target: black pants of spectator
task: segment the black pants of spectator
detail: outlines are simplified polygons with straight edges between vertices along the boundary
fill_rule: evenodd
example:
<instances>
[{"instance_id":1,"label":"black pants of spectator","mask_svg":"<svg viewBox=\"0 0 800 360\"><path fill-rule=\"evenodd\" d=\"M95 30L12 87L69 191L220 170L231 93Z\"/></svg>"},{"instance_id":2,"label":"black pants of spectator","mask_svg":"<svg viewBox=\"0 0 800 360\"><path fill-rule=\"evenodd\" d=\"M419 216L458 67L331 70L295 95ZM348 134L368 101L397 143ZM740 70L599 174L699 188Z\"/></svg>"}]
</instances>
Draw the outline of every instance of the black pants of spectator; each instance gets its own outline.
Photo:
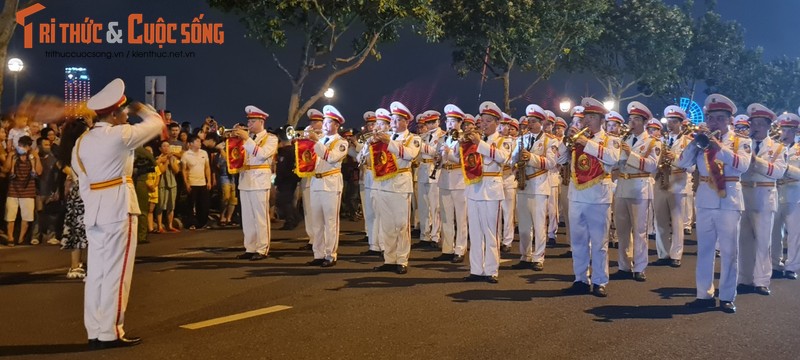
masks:
<instances>
[{"instance_id":1,"label":"black pants of spectator","mask_svg":"<svg viewBox=\"0 0 800 360\"><path fill-rule=\"evenodd\" d=\"M189 218L188 226L194 226L199 229L204 227L208 224L208 220L210 201L210 192L206 186L192 186L189 195L189 203L187 204L189 209L194 209L194 216Z\"/></svg>"},{"instance_id":2,"label":"black pants of spectator","mask_svg":"<svg viewBox=\"0 0 800 360\"><path fill-rule=\"evenodd\" d=\"M279 214L285 221L284 227L289 228L295 227L300 221L300 215L295 203L295 191L298 187L294 186L295 187L277 187L277 196L276 201Z\"/></svg>"},{"instance_id":3,"label":"black pants of spectator","mask_svg":"<svg viewBox=\"0 0 800 360\"><path fill-rule=\"evenodd\" d=\"M358 220L362 215L360 207L360 198L359 187L358 183L346 182L344 185L344 192L342 202L343 211L343 215L350 218L353 222L354 221Z\"/></svg>"}]
</instances>

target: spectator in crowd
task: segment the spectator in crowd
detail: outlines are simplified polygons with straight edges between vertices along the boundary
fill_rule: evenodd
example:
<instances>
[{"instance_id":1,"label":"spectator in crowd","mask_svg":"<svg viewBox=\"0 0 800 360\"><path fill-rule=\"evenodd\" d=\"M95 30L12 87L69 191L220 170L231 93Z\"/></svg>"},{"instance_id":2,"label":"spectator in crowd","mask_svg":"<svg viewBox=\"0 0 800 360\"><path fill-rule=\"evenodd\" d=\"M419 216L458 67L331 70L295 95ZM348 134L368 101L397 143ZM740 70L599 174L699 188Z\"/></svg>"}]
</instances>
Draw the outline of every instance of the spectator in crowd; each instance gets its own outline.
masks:
<instances>
[{"instance_id":1,"label":"spectator in crowd","mask_svg":"<svg viewBox=\"0 0 800 360\"><path fill-rule=\"evenodd\" d=\"M188 132L182 131L181 131L178 138L184 151L188 149L189 138L190 136Z\"/></svg>"},{"instance_id":2,"label":"spectator in crowd","mask_svg":"<svg viewBox=\"0 0 800 360\"><path fill-rule=\"evenodd\" d=\"M34 219L36 189L35 178L42 174L42 166L37 152L33 147L32 138L26 135L19 138L17 144L18 148L17 153L7 157L2 170L9 174L9 189L6 201L6 213L8 245L13 247L15 243L23 244L29 225ZM16 242L14 237L15 223L18 209L22 219L19 235ZM38 240L33 238L31 244L38 245Z\"/></svg>"},{"instance_id":3,"label":"spectator in crowd","mask_svg":"<svg viewBox=\"0 0 800 360\"><path fill-rule=\"evenodd\" d=\"M166 162L160 162L156 159L156 164L153 172L148 173L146 183L148 191L148 199L147 203L148 209L147 214L148 232L155 233L157 229L155 225L154 214L155 210L158 205L159 185L159 181L166 168ZM144 147L152 156L153 154L153 149L149 146Z\"/></svg>"},{"instance_id":4,"label":"spectator in crowd","mask_svg":"<svg viewBox=\"0 0 800 360\"><path fill-rule=\"evenodd\" d=\"M187 135L192 133L192 126L190 122L186 121L181 123L181 131L187 133Z\"/></svg>"},{"instance_id":5,"label":"spectator in crowd","mask_svg":"<svg viewBox=\"0 0 800 360\"><path fill-rule=\"evenodd\" d=\"M296 228L300 220L300 216L296 206L296 199L295 194L300 178L294 173L295 161L295 153L293 143L289 140L285 138L285 133L281 131L278 135L280 140L277 152L277 156L275 168L275 187L277 191L276 198L276 202L278 209L278 213L285 221L281 230L292 230Z\"/></svg>"},{"instance_id":6,"label":"spectator in crowd","mask_svg":"<svg viewBox=\"0 0 800 360\"><path fill-rule=\"evenodd\" d=\"M73 148L78 138L91 127L91 118L87 116L65 124L62 134L62 141L57 153L58 161L62 166L63 171L66 176L66 210L61 240L62 250L70 250L71 262L66 278L75 279L83 279L85 275L85 267L81 262L82 255L87 247L87 241L83 216L84 212L84 205L79 193L78 177L71 168Z\"/></svg>"},{"instance_id":7,"label":"spectator in crowd","mask_svg":"<svg viewBox=\"0 0 800 360\"><path fill-rule=\"evenodd\" d=\"M10 145L5 148L9 149L14 148L18 151L16 152L22 151L18 144L19 139L24 136L30 136L30 132L27 126L27 118L21 115L14 118L14 127L8 131L8 141Z\"/></svg>"},{"instance_id":8,"label":"spectator in crowd","mask_svg":"<svg viewBox=\"0 0 800 360\"><path fill-rule=\"evenodd\" d=\"M63 174L58 163L55 155L52 151L51 142L48 138L40 137L37 142L42 168L41 176L37 177L38 183L38 190L36 198L36 208L38 212L39 232L37 239L51 245L59 245L61 242L56 236L60 221L63 216L64 202L63 203L62 188L64 181Z\"/></svg>"},{"instance_id":9,"label":"spectator in crowd","mask_svg":"<svg viewBox=\"0 0 800 360\"><path fill-rule=\"evenodd\" d=\"M142 146L134 150L134 160L133 173L134 187L140 210L138 223L137 240L139 244L148 243L147 237L148 231L148 226L147 215L149 212L149 189L147 183L149 174L155 172L156 161L151 152L148 151Z\"/></svg>"},{"instance_id":10,"label":"spectator in crowd","mask_svg":"<svg viewBox=\"0 0 800 360\"><path fill-rule=\"evenodd\" d=\"M181 159L183 176L185 188L189 195L189 202L187 205L187 214L194 214L194 216L189 216L190 224L189 230L205 228L207 224L210 198L210 190L213 184L211 178L209 158L207 152L201 149L201 141L197 136L192 136L189 140L189 148L183 155Z\"/></svg>"},{"instance_id":11,"label":"spectator in crowd","mask_svg":"<svg viewBox=\"0 0 800 360\"><path fill-rule=\"evenodd\" d=\"M163 220L163 215L166 211L167 217L167 231L174 232L180 232L174 226L173 222L178 188L178 182L180 169L179 156L171 147L170 142L164 140L160 147L160 154L157 160L157 164L164 170L158 183L159 192L158 199L158 206L155 213L156 217L157 232L164 233L165 231Z\"/></svg>"},{"instance_id":12,"label":"spectator in crowd","mask_svg":"<svg viewBox=\"0 0 800 360\"><path fill-rule=\"evenodd\" d=\"M34 147L38 145L38 139L42 136L41 132L42 128L42 124L32 119L31 118L28 122L28 127L30 135L29 135L33 141Z\"/></svg>"},{"instance_id":13,"label":"spectator in crowd","mask_svg":"<svg viewBox=\"0 0 800 360\"><path fill-rule=\"evenodd\" d=\"M5 164L6 159L9 155L7 139L7 135L5 125L10 123L3 118L3 123L0 127L0 164ZM7 198L8 184L8 175L4 172L0 171L0 204L5 204L5 199ZM0 218L5 219L5 206L0 206ZM4 230L0 230L0 235L5 236ZM5 240L9 239L6 236Z\"/></svg>"},{"instance_id":14,"label":"spectator in crowd","mask_svg":"<svg viewBox=\"0 0 800 360\"><path fill-rule=\"evenodd\" d=\"M180 139L180 135L181 133L179 124L173 122L168 125L169 138L167 141L170 146L169 150L170 152L178 154L178 158L185 149L183 143Z\"/></svg>"},{"instance_id":15,"label":"spectator in crowd","mask_svg":"<svg viewBox=\"0 0 800 360\"><path fill-rule=\"evenodd\" d=\"M357 221L361 219L363 215L360 206L360 195L358 182L360 177L360 171L357 160L350 156L345 156L341 169L343 176L342 218L348 218L352 221ZM355 143L355 137L351 128L343 132L343 137L351 144Z\"/></svg>"}]
</instances>

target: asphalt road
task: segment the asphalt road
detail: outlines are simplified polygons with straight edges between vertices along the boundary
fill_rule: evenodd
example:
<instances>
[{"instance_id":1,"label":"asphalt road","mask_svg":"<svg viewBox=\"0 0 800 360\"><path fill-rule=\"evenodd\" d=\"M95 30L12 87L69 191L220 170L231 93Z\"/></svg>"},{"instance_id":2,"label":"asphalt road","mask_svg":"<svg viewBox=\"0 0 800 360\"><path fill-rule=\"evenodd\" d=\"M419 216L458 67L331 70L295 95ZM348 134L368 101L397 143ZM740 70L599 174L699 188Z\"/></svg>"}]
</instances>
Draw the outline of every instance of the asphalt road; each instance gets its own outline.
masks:
<instances>
[{"instance_id":1,"label":"asphalt road","mask_svg":"<svg viewBox=\"0 0 800 360\"><path fill-rule=\"evenodd\" d=\"M371 359L477 359L566 358L621 359L748 358L797 359L800 347L796 340L800 315L800 281L773 280L773 296L739 295L736 314L688 309L683 304L694 299L695 242L689 240L682 268L648 266L646 283L629 280L611 281L608 298L562 295L561 290L572 283L571 260L557 257L568 249L564 245L549 250L544 272L510 269L516 255L501 264L500 284L462 282L469 265L431 262L437 251L413 250L408 275L372 272L372 267L380 264L379 258L356 255L366 248L360 223L342 222L339 265L329 269L303 265L312 258L310 251L298 250L306 241L302 226L293 232L274 230L270 257L261 263L233 259L241 250L241 230L208 230L151 236L151 243L139 246L126 322L126 331L145 340L140 346L86 353L86 336L82 318L83 282L64 278L70 255L48 245L0 248L0 357L40 359ZM291 307L284 310L192 330L180 326L276 306ZM611 249L612 274L615 270L616 250Z\"/></svg>"}]
</instances>

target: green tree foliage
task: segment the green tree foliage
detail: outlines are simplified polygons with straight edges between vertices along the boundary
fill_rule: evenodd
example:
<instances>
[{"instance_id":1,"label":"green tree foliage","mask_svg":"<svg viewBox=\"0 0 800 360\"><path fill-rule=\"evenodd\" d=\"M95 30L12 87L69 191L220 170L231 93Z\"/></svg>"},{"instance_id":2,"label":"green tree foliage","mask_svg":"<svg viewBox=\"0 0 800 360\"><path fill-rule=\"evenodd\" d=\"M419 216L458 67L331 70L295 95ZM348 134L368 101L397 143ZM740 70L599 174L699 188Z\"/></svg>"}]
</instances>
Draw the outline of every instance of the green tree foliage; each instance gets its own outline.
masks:
<instances>
[{"instance_id":1,"label":"green tree foliage","mask_svg":"<svg viewBox=\"0 0 800 360\"><path fill-rule=\"evenodd\" d=\"M715 93L724 94L743 106L756 102L769 106L773 98L773 93L770 85L773 69L763 61L763 48L744 49L735 55L736 62L730 67L718 72L716 78L706 79L708 94Z\"/></svg>"},{"instance_id":2,"label":"green tree foliage","mask_svg":"<svg viewBox=\"0 0 800 360\"><path fill-rule=\"evenodd\" d=\"M769 76L767 88L771 97L768 101L767 105L777 113L781 113L785 111L793 112L797 112L797 106L800 105L800 59L783 56L773 60L768 65L769 70L767 73Z\"/></svg>"},{"instance_id":3,"label":"green tree foliage","mask_svg":"<svg viewBox=\"0 0 800 360\"><path fill-rule=\"evenodd\" d=\"M319 100L334 80L359 68L368 57L380 59L378 44L396 40L401 26L410 23L420 24L416 29L430 41L438 40L443 33L441 19L432 7L433 0L258 0L208 0L211 5L224 11L238 14L252 37L271 50L297 44L300 48L300 61L283 61L273 52L273 61L287 76L291 83L291 92L288 123L295 125L311 106ZM306 99L302 93L310 76L317 74L324 80ZM284 64L297 64L293 71Z\"/></svg>"},{"instance_id":4,"label":"green tree foliage","mask_svg":"<svg viewBox=\"0 0 800 360\"><path fill-rule=\"evenodd\" d=\"M574 70L583 70L593 75L605 90L606 94L618 103L642 96L651 96L657 93L666 93L669 87L679 82L678 70L683 63L691 43L692 33L690 17L678 7L665 5L661 0L608 0L609 9L603 17L605 30L597 41L590 42L583 53L577 53L569 59L570 68Z\"/></svg>"},{"instance_id":5,"label":"green tree foliage","mask_svg":"<svg viewBox=\"0 0 800 360\"><path fill-rule=\"evenodd\" d=\"M461 76L474 72L492 74L494 78L503 82L504 96L504 108L510 112L510 103L527 95L537 83L553 74L559 67L561 58L572 52L578 52L587 42L597 38L602 30L599 18L608 5L607 0L579 0L573 1L551 0L520 0L514 1L488 0L455 0L439 3L438 8L447 29L445 37L454 44L453 65ZM537 77L523 92L512 97L510 93L510 79L512 71L516 70L535 71Z\"/></svg>"}]
</instances>

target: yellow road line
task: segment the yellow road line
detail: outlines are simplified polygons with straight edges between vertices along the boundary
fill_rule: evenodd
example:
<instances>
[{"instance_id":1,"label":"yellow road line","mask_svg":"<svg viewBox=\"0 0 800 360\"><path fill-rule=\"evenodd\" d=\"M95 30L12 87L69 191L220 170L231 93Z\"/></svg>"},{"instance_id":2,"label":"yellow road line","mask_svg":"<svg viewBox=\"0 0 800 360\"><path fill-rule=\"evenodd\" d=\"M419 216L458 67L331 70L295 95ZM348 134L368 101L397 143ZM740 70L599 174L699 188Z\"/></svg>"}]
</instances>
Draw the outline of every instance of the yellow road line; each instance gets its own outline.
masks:
<instances>
[{"instance_id":1,"label":"yellow road line","mask_svg":"<svg viewBox=\"0 0 800 360\"><path fill-rule=\"evenodd\" d=\"M180 326L181 328L193 330L240 320L258 316L276 312L291 309L292 306L280 305L254 310L232 315L217 318Z\"/></svg>"}]
</instances>

